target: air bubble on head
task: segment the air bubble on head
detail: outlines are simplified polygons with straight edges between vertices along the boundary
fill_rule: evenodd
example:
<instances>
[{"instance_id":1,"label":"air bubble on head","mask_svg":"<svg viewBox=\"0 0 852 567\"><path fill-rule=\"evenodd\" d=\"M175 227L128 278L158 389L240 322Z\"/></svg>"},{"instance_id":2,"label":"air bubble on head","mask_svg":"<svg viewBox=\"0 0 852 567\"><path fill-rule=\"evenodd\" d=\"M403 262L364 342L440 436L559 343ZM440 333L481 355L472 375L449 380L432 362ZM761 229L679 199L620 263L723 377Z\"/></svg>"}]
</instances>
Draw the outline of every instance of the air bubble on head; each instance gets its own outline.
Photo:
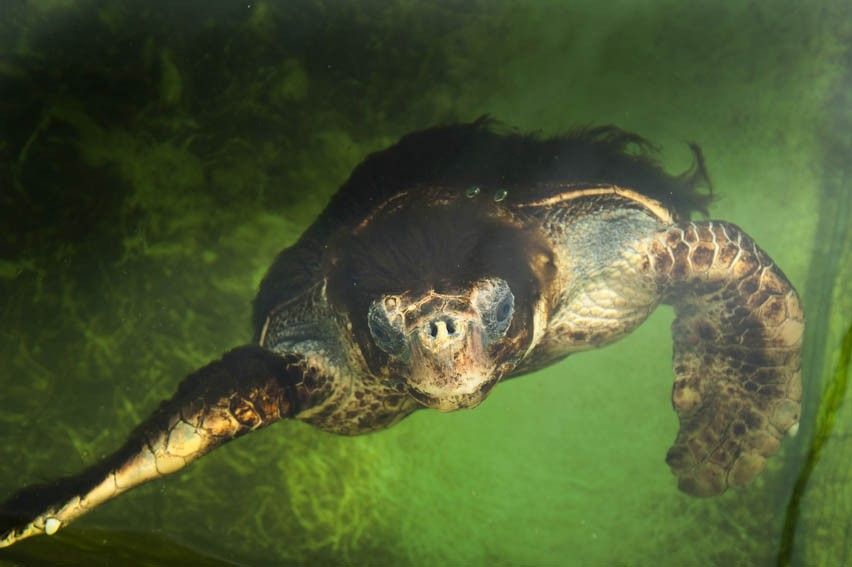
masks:
<instances>
[{"instance_id":1,"label":"air bubble on head","mask_svg":"<svg viewBox=\"0 0 852 567\"><path fill-rule=\"evenodd\" d=\"M504 200L505 200L508 195L508 190L504 189L501 189L497 190L493 197L495 202L500 202Z\"/></svg>"},{"instance_id":2,"label":"air bubble on head","mask_svg":"<svg viewBox=\"0 0 852 567\"><path fill-rule=\"evenodd\" d=\"M46 519L44 527L44 531L46 535L53 535L58 531L61 526L61 521L54 517L50 517Z\"/></svg>"},{"instance_id":3,"label":"air bubble on head","mask_svg":"<svg viewBox=\"0 0 852 567\"><path fill-rule=\"evenodd\" d=\"M480 192L480 188L477 186L471 186L466 190L465 194L467 198L473 198L477 196Z\"/></svg>"}]
</instances>

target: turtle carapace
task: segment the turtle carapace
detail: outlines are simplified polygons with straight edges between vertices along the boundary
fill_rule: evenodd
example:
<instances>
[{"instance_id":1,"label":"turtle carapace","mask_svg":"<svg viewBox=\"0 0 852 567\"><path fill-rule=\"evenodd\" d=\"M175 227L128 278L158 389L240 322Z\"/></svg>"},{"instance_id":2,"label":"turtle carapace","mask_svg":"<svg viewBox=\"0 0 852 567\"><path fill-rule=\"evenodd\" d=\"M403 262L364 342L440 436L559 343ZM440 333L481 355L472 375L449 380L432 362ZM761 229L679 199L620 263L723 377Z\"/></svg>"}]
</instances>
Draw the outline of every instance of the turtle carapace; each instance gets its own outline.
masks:
<instances>
[{"instance_id":1,"label":"turtle carapace","mask_svg":"<svg viewBox=\"0 0 852 567\"><path fill-rule=\"evenodd\" d=\"M548 366L572 353L606 345L632 332L661 303L674 306L672 403L681 426L666 459L683 491L696 496L714 495L755 478L784 436L798 427L801 393L800 354L804 323L799 297L779 268L738 226L720 221L689 221L690 213L706 211L709 184L699 149L693 147L695 165L683 175L669 175L651 158L645 140L612 127L586 129L550 139L499 131L488 119L471 123L438 127L408 135L388 149L366 158L294 246L284 250L269 269L254 303L254 340L191 374L118 451L78 475L20 490L0 505L0 547L39 533L51 534L94 507L139 484L175 472L225 442L285 418L298 419L330 432L358 434L388 427L421 407L447 411L477 406L499 382Z\"/></svg>"}]
</instances>

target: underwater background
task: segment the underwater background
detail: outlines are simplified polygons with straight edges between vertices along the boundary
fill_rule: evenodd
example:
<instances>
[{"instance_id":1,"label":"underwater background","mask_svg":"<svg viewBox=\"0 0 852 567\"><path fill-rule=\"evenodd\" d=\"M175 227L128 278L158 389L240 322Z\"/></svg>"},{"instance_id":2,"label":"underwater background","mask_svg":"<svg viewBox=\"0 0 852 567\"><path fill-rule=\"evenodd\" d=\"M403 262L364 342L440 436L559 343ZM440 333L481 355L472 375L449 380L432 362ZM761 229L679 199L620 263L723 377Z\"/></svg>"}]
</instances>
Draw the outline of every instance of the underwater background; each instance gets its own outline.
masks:
<instances>
[{"instance_id":1,"label":"underwater background","mask_svg":"<svg viewBox=\"0 0 852 567\"><path fill-rule=\"evenodd\" d=\"M633 334L609 348L575 355L549 369L499 386L478 409L446 414L423 410L385 432L350 439L327 434L300 423L282 423L229 444L171 478L143 486L84 517L52 538L34 538L0 551L0 565L327 564L411 564L843 565L852 562L852 408L847 385L852 338L852 6L847 0L687 3L674 0L591 2L254 1L0 0L0 498L31 482L73 473L111 451L192 370L251 338L250 301L265 270L280 249L294 242L360 160L414 129L491 114L509 127L551 136L577 125L612 123L651 139L667 169L681 172L689 163L688 140L702 146L716 192L710 216L738 224L768 252L802 294L808 323L803 361L805 392L802 426L754 483L714 499L694 499L679 492L663 458L678 429L671 403L671 309L661 308Z\"/></svg>"}]
</instances>

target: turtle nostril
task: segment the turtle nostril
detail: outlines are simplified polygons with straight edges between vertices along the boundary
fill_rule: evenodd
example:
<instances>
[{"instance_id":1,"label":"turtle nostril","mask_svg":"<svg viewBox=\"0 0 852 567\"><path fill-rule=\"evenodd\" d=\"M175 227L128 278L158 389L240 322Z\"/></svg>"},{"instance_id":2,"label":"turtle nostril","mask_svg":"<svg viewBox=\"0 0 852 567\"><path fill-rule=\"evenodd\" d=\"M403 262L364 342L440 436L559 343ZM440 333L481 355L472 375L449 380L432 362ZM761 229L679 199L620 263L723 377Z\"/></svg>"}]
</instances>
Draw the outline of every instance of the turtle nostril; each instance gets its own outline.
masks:
<instances>
[{"instance_id":1,"label":"turtle nostril","mask_svg":"<svg viewBox=\"0 0 852 567\"><path fill-rule=\"evenodd\" d=\"M460 329L456 320L450 317L442 316L427 323L424 328L424 337L433 340L440 340L458 337Z\"/></svg>"},{"instance_id":2,"label":"turtle nostril","mask_svg":"<svg viewBox=\"0 0 852 567\"><path fill-rule=\"evenodd\" d=\"M429 323L429 328L428 330L429 334L433 339L437 337L438 333L438 326L434 321Z\"/></svg>"},{"instance_id":3,"label":"turtle nostril","mask_svg":"<svg viewBox=\"0 0 852 567\"><path fill-rule=\"evenodd\" d=\"M451 336L455 334L456 333L456 329L454 321L450 319L449 318L446 322L446 324L447 334Z\"/></svg>"}]
</instances>

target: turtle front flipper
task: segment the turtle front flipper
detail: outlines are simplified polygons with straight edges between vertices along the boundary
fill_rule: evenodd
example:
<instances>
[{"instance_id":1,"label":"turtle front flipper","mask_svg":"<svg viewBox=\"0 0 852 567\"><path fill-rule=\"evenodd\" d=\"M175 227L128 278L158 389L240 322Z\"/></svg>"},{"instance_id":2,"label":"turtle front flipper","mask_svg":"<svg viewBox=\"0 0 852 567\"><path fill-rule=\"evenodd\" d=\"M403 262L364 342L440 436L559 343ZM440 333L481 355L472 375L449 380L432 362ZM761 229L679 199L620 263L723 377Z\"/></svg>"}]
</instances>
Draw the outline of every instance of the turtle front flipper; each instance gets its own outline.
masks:
<instances>
[{"instance_id":1,"label":"turtle front flipper","mask_svg":"<svg viewBox=\"0 0 852 567\"><path fill-rule=\"evenodd\" d=\"M248 346L232 350L216 361L189 375L179 386L176 394L133 431L128 440L118 451L77 475L22 489L0 504L0 548L30 536L44 533L49 535L101 504L140 484L175 472L224 443L251 431L292 416L300 410L299 395L305 375L316 371L307 366L303 358L294 355L280 356L259 347Z\"/></svg>"},{"instance_id":2,"label":"turtle front flipper","mask_svg":"<svg viewBox=\"0 0 852 567\"><path fill-rule=\"evenodd\" d=\"M765 466L766 458L775 453L785 433L794 434L798 427L802 389L800 360L804 320L799 297L783 274L746 234L732 224L714 221L681 223L659 233L651 243L649 260L664 302L673 305L677 316L672 326L675 381L671 400L680 420L680 430L666 460L678 478L680 489L695 496L711 496L752 480Z\"/></svg>"}]
</instances>

